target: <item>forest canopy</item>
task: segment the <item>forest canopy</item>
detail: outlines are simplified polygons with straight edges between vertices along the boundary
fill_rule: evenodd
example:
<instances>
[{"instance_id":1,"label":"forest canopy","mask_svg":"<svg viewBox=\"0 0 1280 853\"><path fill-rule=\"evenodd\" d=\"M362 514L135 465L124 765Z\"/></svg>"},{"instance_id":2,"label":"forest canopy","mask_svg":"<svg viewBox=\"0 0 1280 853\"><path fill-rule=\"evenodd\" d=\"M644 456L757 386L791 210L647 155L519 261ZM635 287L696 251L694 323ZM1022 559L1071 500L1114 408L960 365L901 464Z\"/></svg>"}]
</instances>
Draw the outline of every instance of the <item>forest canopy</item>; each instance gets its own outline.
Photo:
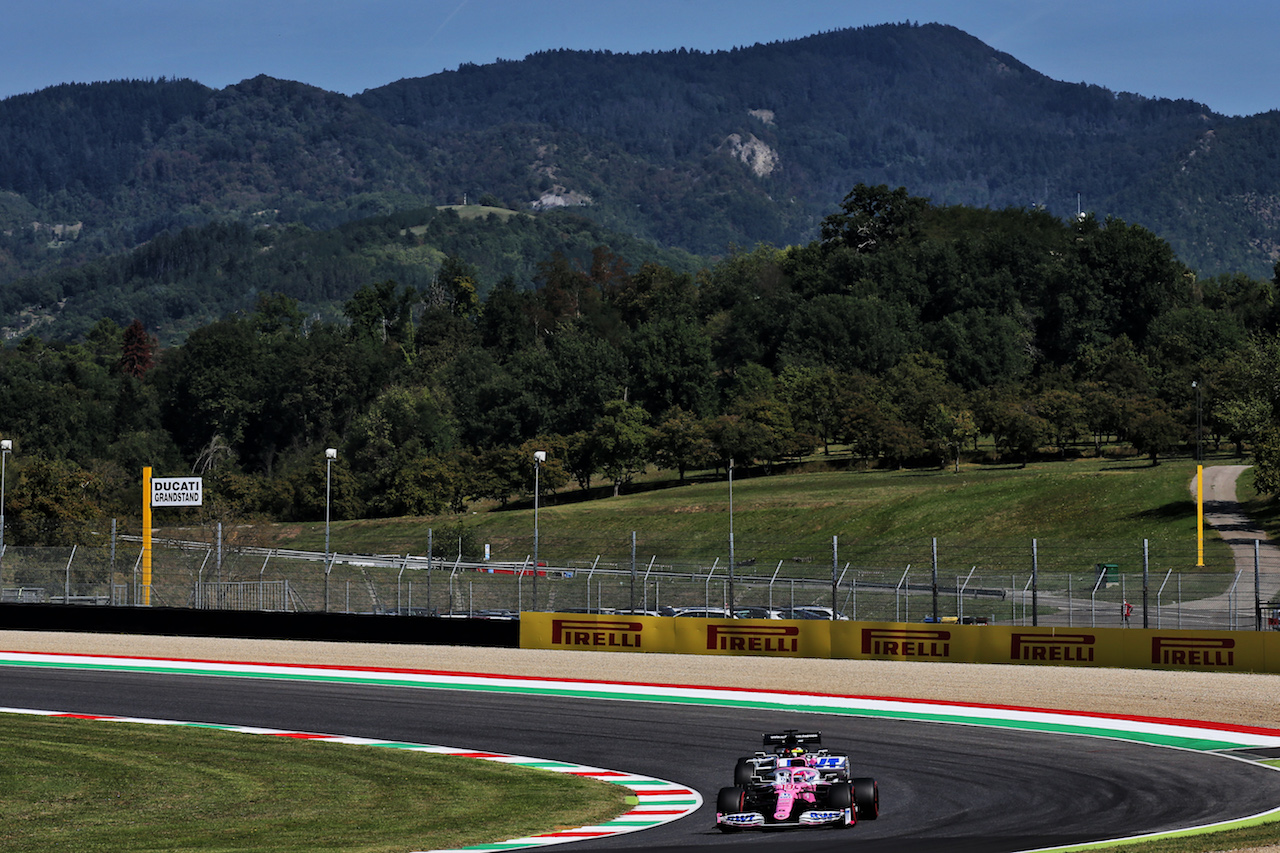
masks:
<instances>
[{"instance_id":1,"label":"forest canopy","mask_svg":"<svg viewBox=\"0 0 1280 853\"><path fill-rule=\"evenodd\" d=\"M1096 452L1118 441L1153 462L1200 439L1259 448L1260 484L1280 483L1280 402L1259 395L1255 377L1275 368L1277 323L1273 280L1196 276L1154 233L1119 220L1083 216L1064 222L1041 210L938 206L901 188L858 185L822 223L821 240L780 248L761 243L700 267L629 261L604 243L575 256L553 248L535 264L528 288L476 262L486 251L447 252L413 263L416 225L387 219L299 239L304 250L262 251L284 239L235 226L170 234L142 253L93 272L123 282L141 264L169 264L174 276L222 278L232 291L251 278L254 304L194 328L180 341L162 346L145 323L100 319L74 343L27 335L0 352L0 432L15 442L16 510L26 542L61 535L86 508L41 509L23 501L22 490L76 478L92 512L130 514L141 466L203 474L214 514L309 520L323 515L324 447L336 447L334 506L337 517L455 514L480 501L503 505L532 491L532 449L548 451L540 487L623 490L641 470L661 468L678 477L735 462L764 469L834 447L864 465L953 465L986 436L990 461L1021 463L1038 455ZM366 280L326 314L305 309L299 294L270 289L272 265L320 255L327 239L361 244L367 257L396 248L410 276ZM433 218L424 226L464 233L456 217Z\"/></svg>"}]
</instances>

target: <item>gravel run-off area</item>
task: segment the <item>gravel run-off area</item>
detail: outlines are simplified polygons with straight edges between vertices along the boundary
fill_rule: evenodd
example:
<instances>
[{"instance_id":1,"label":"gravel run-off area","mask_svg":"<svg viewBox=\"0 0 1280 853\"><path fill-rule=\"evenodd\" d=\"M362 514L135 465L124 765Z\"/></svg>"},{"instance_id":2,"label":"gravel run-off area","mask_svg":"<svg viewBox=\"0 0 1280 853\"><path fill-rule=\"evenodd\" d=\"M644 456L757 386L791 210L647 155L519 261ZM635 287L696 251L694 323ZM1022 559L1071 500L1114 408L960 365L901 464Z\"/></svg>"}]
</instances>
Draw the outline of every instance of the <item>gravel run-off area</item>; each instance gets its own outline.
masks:
<instances>
[{"instance_id":1,"label":"gravel run-off area","mask_svg":"<svg viewBox=\"0 0 1280 853\"><path fill-rule=\"evenodd\" d=\"M0 631L0 648L15 651L80 653L225 661L295 663L521 675L579 679L809 691L848 695L927 699L1209 721L1280 729L1280 675L1212 673L1068 667L768 658L474 648L442 646L244 640L73 633Z\"/></svg>"}]
</instances>

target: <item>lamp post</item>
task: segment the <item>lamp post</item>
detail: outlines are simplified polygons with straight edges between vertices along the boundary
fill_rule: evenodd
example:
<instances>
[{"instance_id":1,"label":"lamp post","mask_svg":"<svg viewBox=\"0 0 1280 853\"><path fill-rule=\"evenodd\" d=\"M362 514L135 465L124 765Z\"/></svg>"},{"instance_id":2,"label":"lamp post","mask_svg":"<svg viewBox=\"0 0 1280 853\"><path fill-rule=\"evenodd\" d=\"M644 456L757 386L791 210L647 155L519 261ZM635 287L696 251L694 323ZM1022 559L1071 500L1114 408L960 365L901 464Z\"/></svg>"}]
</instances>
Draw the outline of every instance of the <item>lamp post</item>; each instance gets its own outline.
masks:
<instances>
[{"instance_id":1,"label":"lamp post","mask_svg":"<svg viewBox=\"0 0 1280 853\"><path fill-rule=\"evenodd\" d=\"M329 582L332 563L330 555L330 524L331 502L331 475L332 463L337 457L337 448L326 448L325 452L326 464L326 501L325 524L325 612L329 611Z\"/></svg>"},{"instance_id":2,"label":"lamp post","mask_svg":"<svg viewBox=\"0 0 1280 853\"><path fill-rule=\"evenodd\" d=\"M1204 567L1203 546L1203 509L1204 505L1203 490L1204 483L1203 474L1202 440L1201 421L1201 389L1199 381L1193 381L1191 386L1195 389L1196 397L1196 449L1195 453L1197 466L1197 568Z\"/></svg>"},{"instance_id":3,"label":"lamp post","mask_svg":"<svg viewBox=\"0 0 1280 853\"><path fill-rule=\"evenodd\" d=\"M0 561L2 561L4 552L4 496L5 492L7 455L12 451L12 440L3 438L0 442Z\"/></svg>"},{"instance_id":4,"label":"lamp post","mask_svg":"<svg viewBox=\"0 0 1280 853\"><path fill-rule=\"evenodd\" d=\"M546 460L547 456L546 451L534 451L535 487L534 519L533 568L533 579L532 590L533 604L532 609L537 611L537 583L539 563L539 506L540 484L540 464Z\"/></svg>"},{"instance_id":5,"label":"lamp post","mask_svg":"<svg viewBox=\"0 0 1280 853\"><path fill-rule=\"evenodd\" d=\"M732 489L734 462L732 456L728 462L729 524L729 571L727 613L729 617L733 617L734 599L735 545L734 540L733 517L733 493Z\"/></svg>"},{"instance_id":6,"label":"lamp post","mask_svg":"<svg viewBox=\"0 0 1280 853\"><path fill-rule=\"evenodd\" d=\"M1197 417L1196 426L1196 459L1197 463L1203 463L1202 444L1202 408L1201 404L1202 394L1200 383L1193 380L1192 385L1196 392L1196 413Z\"/></svg>"}]
</instances>

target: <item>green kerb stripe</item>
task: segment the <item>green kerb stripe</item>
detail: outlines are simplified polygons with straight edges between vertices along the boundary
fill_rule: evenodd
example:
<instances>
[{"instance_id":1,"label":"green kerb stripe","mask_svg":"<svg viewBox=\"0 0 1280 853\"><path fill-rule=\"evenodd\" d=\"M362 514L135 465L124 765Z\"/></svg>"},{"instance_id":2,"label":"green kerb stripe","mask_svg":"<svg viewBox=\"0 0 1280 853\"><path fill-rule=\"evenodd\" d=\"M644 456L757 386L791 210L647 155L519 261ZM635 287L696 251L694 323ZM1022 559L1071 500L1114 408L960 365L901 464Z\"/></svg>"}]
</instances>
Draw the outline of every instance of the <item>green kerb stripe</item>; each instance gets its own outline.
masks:
<instances>
[{"instance_id":1,"label":"green kerb stripe","mask_svg":"<svg viewBox=\"0 0 1280 853\"><path fill-rule=\"evenodd\" d=\"M93 662L21 661L14 665L70 669L276 679L280 680L457 690L474 692L646 702L732 708L743 708L970 725L1065 734L1088 735L1203 751L1239 748L1239 744L1232 741L1108 728L1102 723L1094 725L1003 719L981 716L918 710L872 710L760 700L733 696L712 696L654 695L619 689L581 689L566 685L546 686L535 684L472 684L429 680L409 681L356 673L287 672L230 670L211 671L204 667L158 666Z\"/></svg>"}]
</instances>

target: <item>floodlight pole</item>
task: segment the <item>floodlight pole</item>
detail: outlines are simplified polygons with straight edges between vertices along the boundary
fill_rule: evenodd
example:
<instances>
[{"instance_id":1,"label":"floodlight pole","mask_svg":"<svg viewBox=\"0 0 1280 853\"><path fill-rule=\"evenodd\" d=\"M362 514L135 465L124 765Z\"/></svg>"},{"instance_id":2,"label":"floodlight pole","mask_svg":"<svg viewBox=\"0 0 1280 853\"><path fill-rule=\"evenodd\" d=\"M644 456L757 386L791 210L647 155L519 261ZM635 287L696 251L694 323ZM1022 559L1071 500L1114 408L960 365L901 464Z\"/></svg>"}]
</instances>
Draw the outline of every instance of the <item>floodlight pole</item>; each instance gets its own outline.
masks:
<instances>
[{"instance_id":1,"label":"floodlight pole","mask_svg":"<svg viewBox=\"0 0 1280 853\"><path fill-rule=\"evenodd\" d=\"M332 562L330 550L331 485L331 475L332 463L337 457L337 448L326 448L325 452L326 466L325 549L324 598L324 608L327 613L329 609L329 585Z\"/></svg>"},{"instance_id":2,"label":"floodlight pole","mask_svg":"<svg viewBox=\"0 0 1280 853\"><path fill-rule=\"evenodd\" d=\"M12 450L12 440L3 438L0 442L0 566L2 566L4 551L4 530L5 526L4 507L5 488L7 477L7 457Z\"/></svg>"},{"instance_id":3,"label":"floodlight pole","mask_svg":"<svg viewBox=\"0 0 1280 853\"><path fill-rule=\"evenodd\" d=\"M539 450L534 452L535 486L534 517L533 567L532 588L532 610L536 611L538 607L537 583L539 567L539 513L540 491L540 464L546 460L547 452Z\"/></svg>"},{"instance_id":4,"label":"floodlight pole","mask_svg":"<svg viewBox=\"0 0 1280 853\"><path fill-rule=\"evenodd\" d=\"M728 462L728 489L729 511L729 565L728 588L727 615L732 619L734 612L734 605L735 555L735 549L733 519L733 480L734 460L731 456Z\"/></svg>"}]
</instances>

